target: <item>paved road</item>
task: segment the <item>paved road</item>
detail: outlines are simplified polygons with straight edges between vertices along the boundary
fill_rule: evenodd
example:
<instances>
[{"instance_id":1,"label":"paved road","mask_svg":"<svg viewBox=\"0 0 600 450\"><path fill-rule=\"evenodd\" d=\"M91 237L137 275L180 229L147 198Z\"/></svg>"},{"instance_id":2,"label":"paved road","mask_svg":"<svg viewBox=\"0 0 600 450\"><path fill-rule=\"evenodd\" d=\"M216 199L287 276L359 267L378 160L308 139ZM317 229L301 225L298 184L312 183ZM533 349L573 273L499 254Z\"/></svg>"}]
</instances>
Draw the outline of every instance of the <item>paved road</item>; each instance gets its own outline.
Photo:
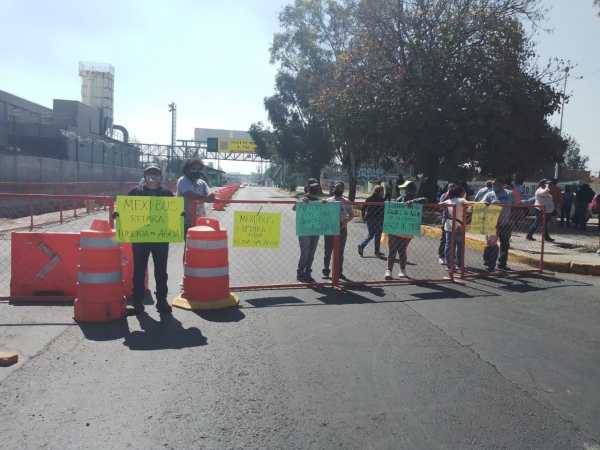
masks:
<instances>
[{"instance_id":1,"label":"paved road","mask_svg":"<svg viewBox=\"0 0 600 450\"><path fill-rule=\"evenodd\" d=\"M71 324L72 309L65 307L15 307L0 303L0 341L24 353L24 361L18 367L0 370L0 448L96 449L101 448L252 448L561 449L599 449L600 316L599 283L595 278L546 276L523 279L493 279L470 282L465 286L428 284L376 287L350 291L291 289L241 293L242 309L208 314L176 310L172 319L161 321L155 312L109 325L81 326ZM180 279L180 248L172 250L170 289L176 292ZM244 270L267 279L262 263L277 256L257 256ZM256 189L241 194L249 197L278 195L273 191ZM294 237L290 238L288 265L295 265ZM358 260L351 267L373 264L378 261ZM289 276L287 265L279 273Z\"/></svg>"}]
</instances>

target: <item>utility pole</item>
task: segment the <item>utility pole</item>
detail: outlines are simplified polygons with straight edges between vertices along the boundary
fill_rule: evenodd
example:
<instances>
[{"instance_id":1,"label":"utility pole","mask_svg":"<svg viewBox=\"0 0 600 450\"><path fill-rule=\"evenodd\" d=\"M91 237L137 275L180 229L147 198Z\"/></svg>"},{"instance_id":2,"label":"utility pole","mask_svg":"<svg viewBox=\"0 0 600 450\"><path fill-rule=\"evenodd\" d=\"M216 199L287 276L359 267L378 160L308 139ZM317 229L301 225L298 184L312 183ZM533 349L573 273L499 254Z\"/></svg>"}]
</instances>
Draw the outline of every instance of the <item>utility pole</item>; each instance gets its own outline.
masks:
<instances>
[{"instance_id":1,"label":"utility pole","mask_svg":"<svg viewBox=\"0 0 600 450\"><path fill-rule=\"evenodd\" d=\"M569 75L569 69L568 65L565 69L564 85L563 86L562 97L561 112L559 133L562 138L563 122L565 102L565 99L567 83ZM559 162L555 163L554 178L558 179L559 175Z\"/></svg>"},{"instance_id":2,"label":"utility pole","mask_svg":"<svg viewBox=\"0 0 600 450\"><path fill-rule=\"evenodd\" d=\"M168 153L167 158L169 165L175 153L176 139L176 104L173 102L168 105L169 107L169 112L171 112L171 146Z\"/></svg>"}]
</instances>

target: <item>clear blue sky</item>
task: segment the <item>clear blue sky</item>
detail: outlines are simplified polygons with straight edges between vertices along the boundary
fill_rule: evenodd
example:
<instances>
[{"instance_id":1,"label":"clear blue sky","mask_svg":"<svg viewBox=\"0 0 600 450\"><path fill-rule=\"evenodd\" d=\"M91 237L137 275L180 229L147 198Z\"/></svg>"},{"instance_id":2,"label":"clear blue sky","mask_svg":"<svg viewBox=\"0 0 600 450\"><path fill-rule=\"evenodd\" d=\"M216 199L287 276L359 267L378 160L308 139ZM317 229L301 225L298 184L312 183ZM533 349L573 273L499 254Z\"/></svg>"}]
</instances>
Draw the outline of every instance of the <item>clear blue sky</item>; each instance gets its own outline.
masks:
<instances>
[{"instance_id":1,"label":"clear blue sky","mask_svg":"<svg viewBox=\"0 0 600 450\"><path fill-rule=\"evenodd\" d=\"M140 142L168 143L170 139L170 117L167 105L174 100L178 107L178 139L192 138L194 127L239 129L246 130L253 121L266 120L262 99L273 92L275 69L269 63L269 49L273 34L278 28L277 15L287 0L185 0L159 1L106 0L93 2L77 0L0 0L0 28L4 37L0 42L0 89L50 107L53 98L80 99L79 60L111 63L115 68L115 123L124 124ZM571 60L578 65L577 74L585 76L583 80L571 79L569 90L574 96L566 108L564 130L580 141L584 153L591 157L591 168L597 172L600 168L600 60L597 55L600 42L600 22L590 0L546 0L545 4L551 8L546 26L555 31L538 35L540 53L544 58L555 56ZM230 163L225 169L249 172L251 165Z\"/></svg>"}]
</instances>

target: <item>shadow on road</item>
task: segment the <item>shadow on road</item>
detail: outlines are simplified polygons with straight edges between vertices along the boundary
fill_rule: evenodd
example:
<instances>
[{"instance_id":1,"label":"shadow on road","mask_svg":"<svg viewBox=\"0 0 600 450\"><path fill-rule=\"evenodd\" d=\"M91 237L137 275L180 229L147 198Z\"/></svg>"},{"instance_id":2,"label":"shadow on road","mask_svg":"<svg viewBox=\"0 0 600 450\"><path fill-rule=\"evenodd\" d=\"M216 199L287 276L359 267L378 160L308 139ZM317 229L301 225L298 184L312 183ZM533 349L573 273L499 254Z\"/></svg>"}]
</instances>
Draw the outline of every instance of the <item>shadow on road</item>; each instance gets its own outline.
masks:
<instances>
[{"instance_id":1,"label":"shadow on road","mask_svg":"<svg viewBox=\"0 0 600 450\"><path fill-rule=\"evenodd\" d=\"M246 317L241 310L237 308L227 308L229 309L218 310L198 311L194 311L195 314L208 321L224 323L229 322L238 322L244 319Z\"/></svg>"},{"instance_id":2,"label":"shadow on road","mask_svg":"<svg viewBox=\"0 0 600 450\"><path fill-rule=\"evenodd\" d=\"M179 349L207 345L207 339L197 327L183 328L182 323L171 315L161 315L160 320L156 320L146 313L136 316L142 330L130 331L127 318L107 323L79 323L80 327L86 339L96 341L106 341L124 339L123 344L133 350Z\"/></svg>"},{"instance_id":3,"label":"shadow on road","mask_svg":"<svg viewBox=\"0 0 600 450\"><path fill-rule=\"evenodd\" d=\"M541 291L545 291L551 289L571 287L589 287L594 285L589 283L570 279L562 279L557 277L544 274L537 274L519 274L518 278L511 276L492 276L470 280L475 283L488 287L492 287L510 292L519 293L527 293Z\"/></svg>"},{"instance_id":4,"label":"shadow on road","mask_svg":"<svg viewBox=\"0 0 600 450\"><path fill-rule=\"evenodd\" d=\"M203 346L207 344L207 339L198 328L194 327L188 328L183 328L181 322L169 314L162 315L159 322L147 314L143 313L137 317L142 330L129 333L126 335L123 344L133 350L181 349L185 348Z\"/></svg>"}]
</instances>

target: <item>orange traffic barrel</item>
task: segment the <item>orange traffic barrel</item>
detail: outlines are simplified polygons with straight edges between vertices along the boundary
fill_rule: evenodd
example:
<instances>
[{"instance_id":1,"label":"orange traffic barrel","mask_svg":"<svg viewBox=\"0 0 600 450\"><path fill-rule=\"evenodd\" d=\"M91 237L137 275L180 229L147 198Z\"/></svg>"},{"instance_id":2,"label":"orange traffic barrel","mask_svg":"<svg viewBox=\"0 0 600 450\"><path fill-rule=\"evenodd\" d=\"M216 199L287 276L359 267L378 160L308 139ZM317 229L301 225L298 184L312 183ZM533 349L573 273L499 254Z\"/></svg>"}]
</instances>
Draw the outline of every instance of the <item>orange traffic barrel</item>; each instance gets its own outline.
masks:
<instances>
[{"instance_id":1,"label":"orange traffic barrel","mask_svg":"<svg viewBox=\"0 0 600 450\"><path fill-rule=\"evenodd\" d=\"M80 238L79 263L77 277L77 297L74 304L75 320L85 322L106 322L124 317L126 309L126 301L123 287L121 266L122 262L121 249L115 238L115 230L111 229L108 221L100 220L94 220L90 230L82 230Z\"/></svg>"},{"instance_id":2,"label":"orange traffic barrel","mask_svg":"<svg viewBox=\"0 0 600 450\"><path fill-rule=\"evenodd\" d=\"M184 268L183 292L173 301L173 305L187 310L198 310L219 309L237 306L240 300L229 290L229 274L227 230L221 229L218 220L206 218L199 218L196 226L189 229L187 233Z\"/></svg>"}]
</instances>

